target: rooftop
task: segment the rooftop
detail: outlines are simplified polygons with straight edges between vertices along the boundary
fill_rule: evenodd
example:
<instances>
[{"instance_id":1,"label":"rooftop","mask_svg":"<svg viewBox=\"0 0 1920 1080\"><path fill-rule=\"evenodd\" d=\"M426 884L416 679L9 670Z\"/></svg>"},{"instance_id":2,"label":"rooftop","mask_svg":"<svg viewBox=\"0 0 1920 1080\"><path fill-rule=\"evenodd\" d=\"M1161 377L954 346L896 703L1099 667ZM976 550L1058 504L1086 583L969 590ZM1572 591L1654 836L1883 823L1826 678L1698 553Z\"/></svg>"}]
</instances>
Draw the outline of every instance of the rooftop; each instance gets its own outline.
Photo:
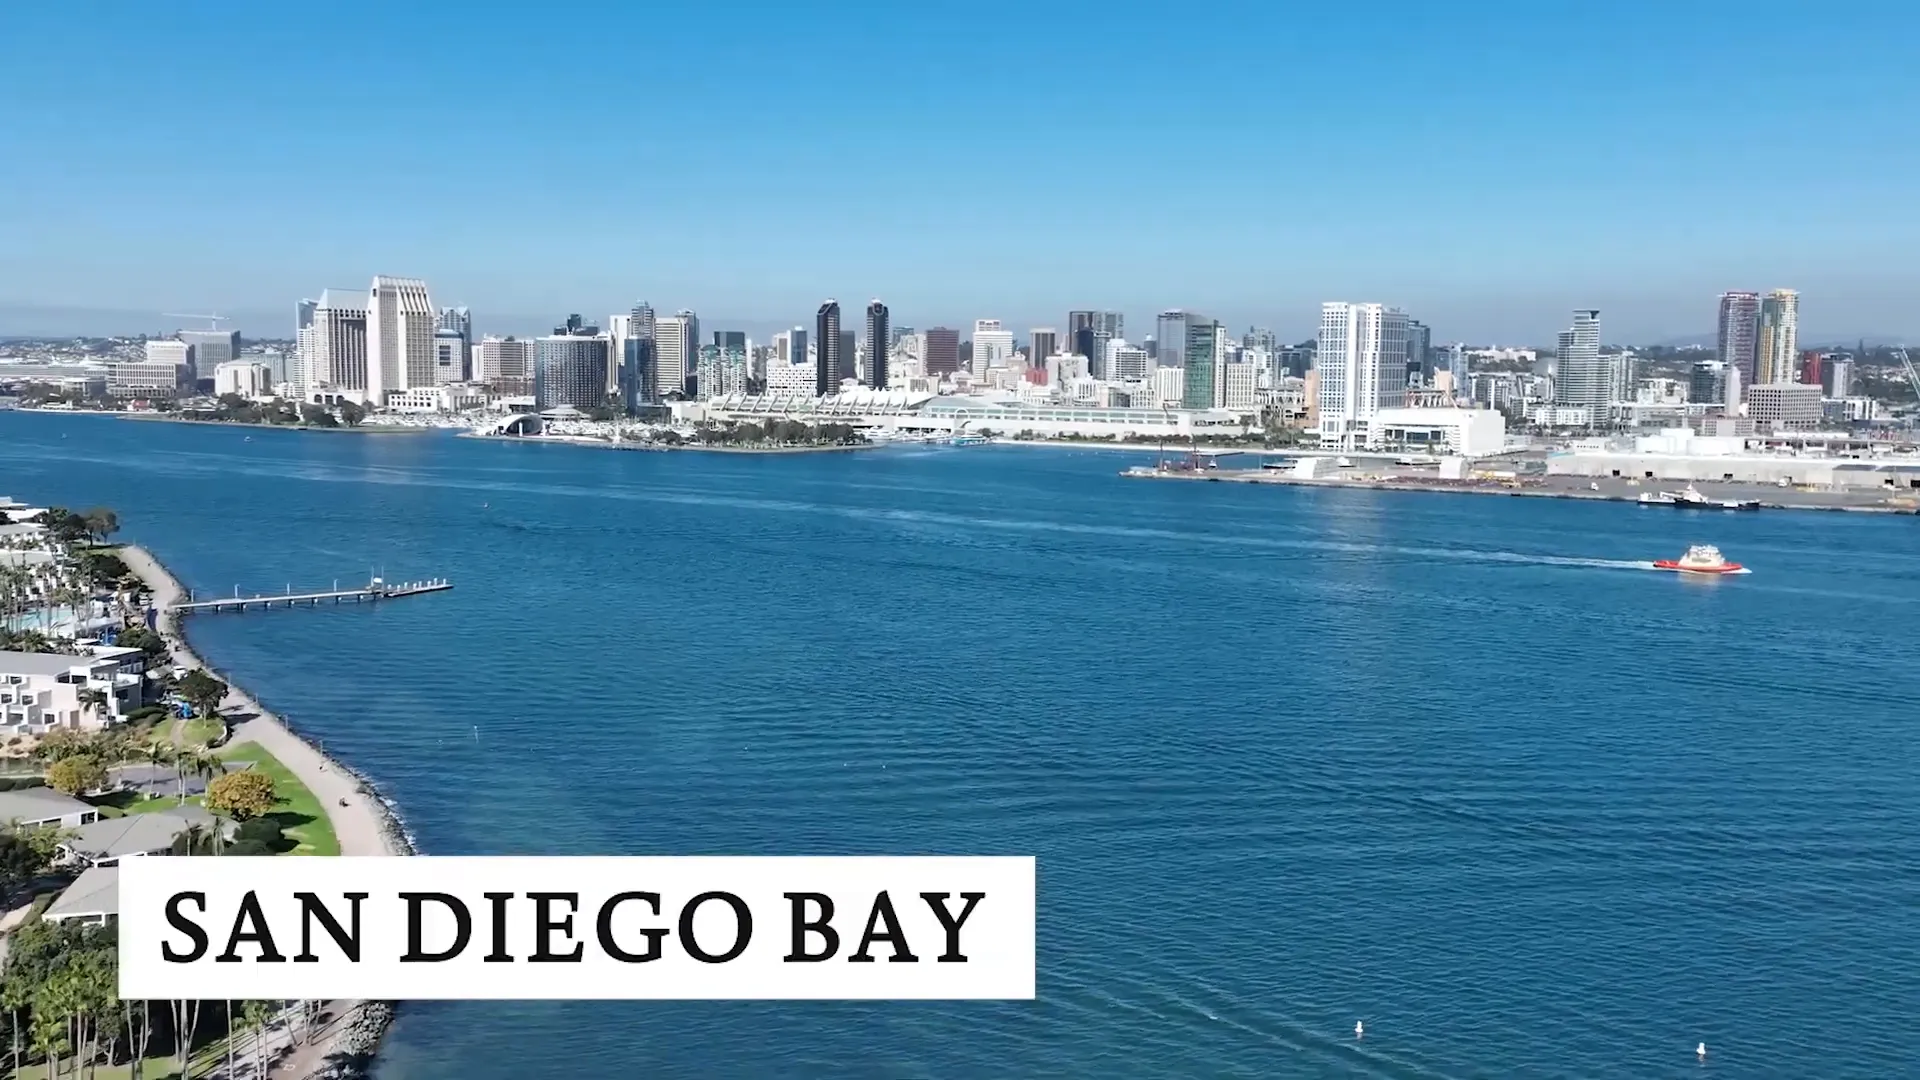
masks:
<instances>
[{"instance_id":1,"label":"rooftop","mask_svg":"<svg viewBox=\"0 0 1920 1080\"><path fill-rule=\"evenodd\" d=\"M33 653L0 651L0 673L27 676L63 676L76 667L90 667L99 662L100 658L49 653Z\"/></svg>"},{"instance_id":2,"label":"rooftop","mask_svg":"<svg viewBox=\"0 0 1920 1080\"><path fill-rule=\"evenodd\" d=\"M42 918L52 922L77 917L118 916L118 867L92 867L83 872L43 913Z\"/></svg>"},{"instance_id":3,"label":"rooftop","mask_svg":"<svg viewBox=\"0 0 1920 1080\"><path fill-rule=\"evenodd\" d=\"M0 793L0 822L24 821L29 822L40 821L85 812L96 812L94 807L78 799L47 788L24 788Z\"/></svg>"},{"instance_id":4,"label":"rooftop","mask_svg":"<svg viewBox=\"0 0 1920 1080\"><path fill-rule=\"evenodd\" d=\"M196 827L207 831L217 826L217 820L213 814L198 805L184 805L172 809L101 819L78 828L66 845L71 850L93 860L146 854L167 849L181 836Z\"/></svg>"}]
</instances>

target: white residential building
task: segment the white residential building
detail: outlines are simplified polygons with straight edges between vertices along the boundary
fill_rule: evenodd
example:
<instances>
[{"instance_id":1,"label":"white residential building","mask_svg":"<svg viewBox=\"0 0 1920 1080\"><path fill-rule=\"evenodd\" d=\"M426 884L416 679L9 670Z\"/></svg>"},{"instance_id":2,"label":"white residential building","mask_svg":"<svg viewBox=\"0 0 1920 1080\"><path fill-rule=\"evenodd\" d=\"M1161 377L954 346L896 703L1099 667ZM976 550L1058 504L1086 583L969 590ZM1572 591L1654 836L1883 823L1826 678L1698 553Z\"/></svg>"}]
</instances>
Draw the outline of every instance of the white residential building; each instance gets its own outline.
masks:
<instances>
[{"instance_id":1,"label":"white residential building","mask_svg":"<svg viewBox=\"0 0 1920 1080\"><path fill-rule=\"evenodd\" d=\"M683 310L671 316L657 316L655 320L655 399L664 399L667 395L684 393L687 376L692 373L698 344L699 326L697 317L693 312Z\"/></svg>"},{"instance_id":2,"label":"white residential building","mask_svg":"<svg viewBox=\"0 0 1920 1080\"><path fill-rule=\"evenodd\" d=\"M1112 339L1107 344L1105 378L1117 382L1145 380L1154 369L1154 357L1144 349L1129 343L1122 339Z\"/></svg>"},{"instance_id":3,"label":"white residential building","mask_svg":"<svg viewBox=\"0 0 1920 1080\"><path fill-rule=\"evenodd\" d=\"M215 395L235 394L247 398L263 398L271 396L273 383L273 372L267 365L243 361L230 361L216 366L213 371Z\"/></svg>"},{"instance_id":4,"label":"white residential building","mask_svg":"<svg viewBox=\"0 0 1920 1080\"><path fill-rule=\"evenodd\" d=\"M1219 365L1217 382L1217 406L1237 414L1250 414L1258 412L1257 393L1261 366L1255 363L1236 362Z\"/></svg>"},{"instance_id":5,"label":"white residential building","mask_svg":"<svg viewBox=\"0 0 1920 1080\"><path fill-rule=\"evenodd\" d=\"M1015 355L1013 334L1003 328L999 319L980 319L975 322L972 340L972 362L971 371L978 375L983 374L992 368L1009 366Z\"/></svg>"},{"instance_id":6,"label":"white residential building","mask_svg":"<svg viewBox=\"0 0 1920 1080\"><path fill-rule=\"evenodd\" d=\"M347 399L362 402L368 399L367 294L359 290L325 289L313 314L312 339L306 380L301 389L301 399L306 401Z\"/></svg>"},{"instance_id":7,"label":"white residential building","mask_svg":"<svg viewBox=\"0 0 1920 1080\"><path fill-rule=\"evenodd\" d=\"M1154 407L1168 407L1179 408L1183 403L1185 388L1185 373L1182 367L1159 366L1151 372L1152 400L1150 404Z\"/></svg>"},{"instance_id":8,"label":"white residential building","mask_svg":"<svg viewBox=\"0 0 1920 1080\"><path fill-rule=\"evenodd\" d=\"M57 728L94 730L103 727L143 704L145 657L134 649L106 649L99 655L76 655L0 652L0 729L13 734L38 734ZM82 696L99 695L99 705L92 704Z\"/></svg>"},{"instance_id":9,"label":"white residential building","mask_svg":"<svg viewBox=\"0 0 1920 1080\"><path fill-rule=\"evenodd\" d=\"M1344 449L1360 449L1367 445L1372 424L1381 409L1401 407L1405 401L1405 361L1409 319L1405 312L1379 303L1330 302L1323 304L1316 362L1318 377L1317 398L1320 439L1323 446Z\"/></svg>"},{"instance_id":10,"label":"white residential building","mask_svg":"<svg viewBox=\"0 0 1920 1080\"><path fill-rule=\"evenodd\" d=\"M1555 381L1556 404L1590 408L1597 414L1614 399L1616 372L1613 362L1600 356L1600 311L1593 309L1579 309L1574 312L1572 327L1559 335Z\"/></svg>"},{"instance_id":11,"label":"white residential building","mask_svg":"<svg viewBox=\"0 0 1920 1080\"><path fill-rule=\"evenodd\" d=\"M390 392L436 385L436 361L434 337L439 327L439 311L433 305L425 283L418 279L376 276L368 292L367 321L367 399L373 406L383 406Z\"/></svg>"}]
</instances>

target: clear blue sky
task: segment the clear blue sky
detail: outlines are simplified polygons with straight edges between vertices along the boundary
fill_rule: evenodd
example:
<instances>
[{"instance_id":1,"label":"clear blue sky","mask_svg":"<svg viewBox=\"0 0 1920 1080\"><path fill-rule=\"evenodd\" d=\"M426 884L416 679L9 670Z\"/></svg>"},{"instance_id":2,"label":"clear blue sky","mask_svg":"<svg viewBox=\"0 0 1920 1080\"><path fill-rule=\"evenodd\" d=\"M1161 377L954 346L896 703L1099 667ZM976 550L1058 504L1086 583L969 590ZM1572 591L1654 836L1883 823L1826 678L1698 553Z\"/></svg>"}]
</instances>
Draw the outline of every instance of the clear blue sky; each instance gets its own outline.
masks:
<instances>
[{"instance_id":1,"label":"clear blue sky","mask_svg":"<svg viewBox=\"0 0 1920 1080\"><path fill-rule=\"evenodd\" d=\"M1434 326L1436 340L1545 340L1575 306L1601 307L1609 341L1705 332L1722 288L1798 287L1809 332L1920 334L1915 128L1920 128L1920 4L1883 2L1440 3L1150 5L1123 2L322 4L133 3L0 4L0 311L51 307L264 313L290 323L293 300L384 273L426 277L437 301L473 305L481 328L615 310L638 298L699 311L707 325L804 321L829 294L852 308L879 294L913 326L1000 316L1015 327L1062 322L1069 307L1118 307L1137 339L1157 308L1184 306L1306 337L1322 299L1396 302Z\"/></svg>"}]
</instances>

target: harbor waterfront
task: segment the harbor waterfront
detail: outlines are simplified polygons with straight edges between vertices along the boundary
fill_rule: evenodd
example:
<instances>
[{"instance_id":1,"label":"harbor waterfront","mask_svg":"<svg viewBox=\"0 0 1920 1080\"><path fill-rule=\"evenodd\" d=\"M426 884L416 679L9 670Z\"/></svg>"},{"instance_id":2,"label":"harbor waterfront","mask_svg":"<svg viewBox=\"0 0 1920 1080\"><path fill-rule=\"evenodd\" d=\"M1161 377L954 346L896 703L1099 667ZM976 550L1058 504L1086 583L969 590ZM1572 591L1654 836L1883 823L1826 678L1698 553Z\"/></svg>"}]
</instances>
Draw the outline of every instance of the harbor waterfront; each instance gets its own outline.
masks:
<instances>
[{"instance_id":1,"label":"harbor waterfront","mask_svg":"<svg viewBox=\"0 0 1920 1080\"><path fill-rule=\"evenodd\" d=\"M115 507L125 533L198 591L275 592L289 583L447 578L459 587L419 600L190 617L195 652L391 800L424 851L436 854L1036 854L1040 865L1039 999L1030 1003L423 1004L402 1010L375 1070L380 1080L650 1075L664 1077L1683 1076L1703 1041L1728 1075L1882 1077L1908 1069L1920 979L1909 901L1920 885L1920 736L1911 723L1920 562L1911 519L1889 515L1685 513L1572 500L1455 498L1337 487L1138 484L1117 475L1127 455L1106 449L902 445L849 455L599 454L434 435L402 440L247 439L245 430L0 413L0 488L42 504L83 500ZM1704 542L1756 572L1723 580L1647 569Z\"/></svg>"}]
</instances>

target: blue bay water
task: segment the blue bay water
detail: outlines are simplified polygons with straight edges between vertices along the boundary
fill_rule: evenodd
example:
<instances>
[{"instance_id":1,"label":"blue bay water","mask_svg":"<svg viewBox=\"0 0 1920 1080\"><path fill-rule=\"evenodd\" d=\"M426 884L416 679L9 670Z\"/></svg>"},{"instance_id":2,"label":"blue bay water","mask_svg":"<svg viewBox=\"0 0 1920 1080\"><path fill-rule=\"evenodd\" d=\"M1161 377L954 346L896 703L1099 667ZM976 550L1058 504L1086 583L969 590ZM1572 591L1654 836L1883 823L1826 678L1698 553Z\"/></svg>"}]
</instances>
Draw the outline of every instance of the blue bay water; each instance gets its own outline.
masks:
<instances>
[{"instance_id":1,"label":"blue bay water","mask_svg":"<svg viewBox=\"0 0 1920 1080\"><path fill-rule=\"evenodd\" d=\"M380 783L430 853L1034 853L1040 861L1039 995L1033 1003L407 1005L383 1057L380 1080L558 1077L1693 1077L1695 1042L1709 1043L1711 1073L1743 1077L1911 1076L1920 1034L1920 651L1920 521L1842 514L1714 515L1562 501L1122 481L1125 452L981 447L782 457L620 453L427 437L325 436L0 413L0 495L118 509L126 530L198 590L269 591L365 579L448 576L454 591L385 605L195 618L194 643L305 732ZM1633 566L1712 541L1756 573L1725 581L1680 580Z\"/></svg>"}]
</instances>

